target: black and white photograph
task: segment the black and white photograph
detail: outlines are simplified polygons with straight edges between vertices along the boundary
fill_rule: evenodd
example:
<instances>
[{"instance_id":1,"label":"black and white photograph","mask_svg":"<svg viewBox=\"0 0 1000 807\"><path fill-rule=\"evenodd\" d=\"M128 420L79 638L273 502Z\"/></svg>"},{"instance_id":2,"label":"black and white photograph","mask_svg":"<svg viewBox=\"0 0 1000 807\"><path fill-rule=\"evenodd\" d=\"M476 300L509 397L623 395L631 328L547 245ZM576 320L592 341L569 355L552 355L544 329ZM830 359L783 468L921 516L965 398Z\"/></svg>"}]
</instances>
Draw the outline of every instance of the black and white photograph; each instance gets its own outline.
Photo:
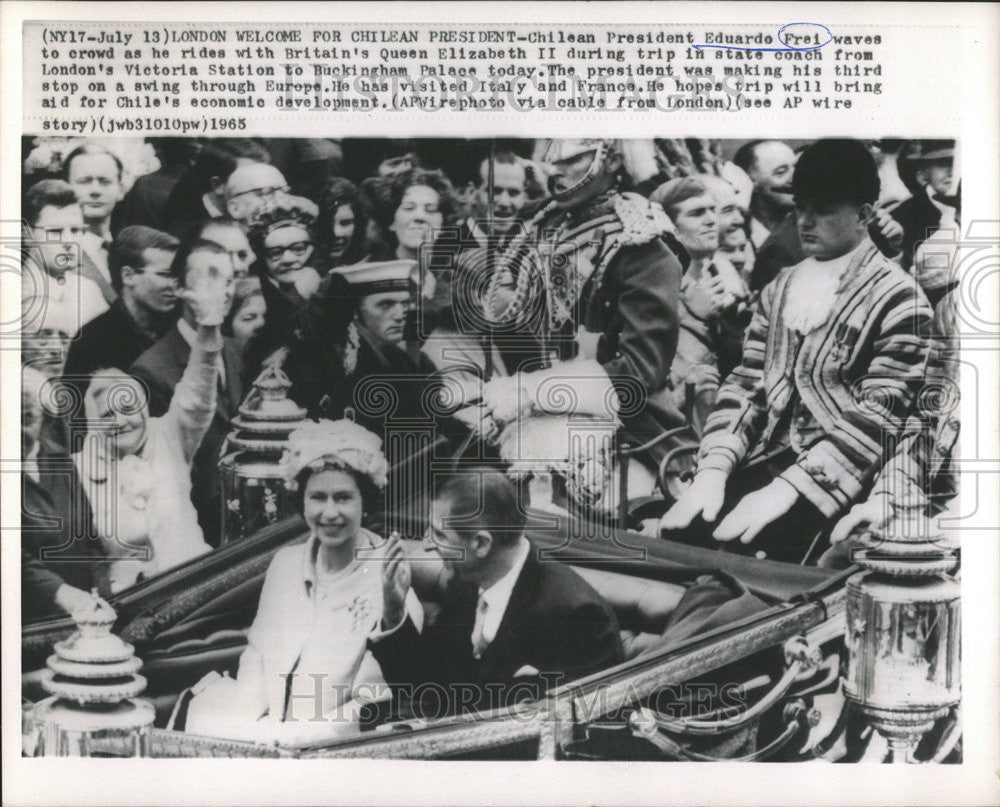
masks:
<instances>
[{"instance_id":1,"label":"black and white photograph","mask_svg":"<svg viewBox=\"0 0 1000 807\"><path fill-rule=\"evenodd\" d=\"M157 139L72 141L25 138L25 314L40 311L36 329L22 334L22 502L22 662L41 753L390 755L463 758L880 760L898 755L943 763L961 759L957 545L919 530L921 513L945 510L957 492L951 464L959 430L953 277L938 259L961 215L955 140L609 140ZM551 708L566 724L544 737L534 710ZM115 739L90 736L126 723ZM831 617L846 609L851 633Z\"/></svg>"},{"instance_id":2,"label":"black and white photograph","mask_svg":"<svg viewBox=\"0 0 1000 807\"><path fill-rule=\"evenodd\" d=\"M803 803L837 803L836 793L810 790L807 771L954 770L993 751L968 739L963 718L983 710L965 696L962 611L977 616L962 580L962 549L997 537L984 461L998 407L979 364L996 351L996 240L962 189L997 174L961 122L917 126L886 113L853 126L850 109L882 95L881 36L840 37L838 27L796 21L767 37L706 25L694 40L668 26L557 26L481 36L489 26L312 28L225 28L24 22L25 120L18 137L19 211L3 235L4 492L21 506L4 508L5 739L19 712L10 698L19 635L20 743L20 760L280 760L290 766L353 760L488 761L499 774L518 761L599 773L606 764L658 763L655 775L714 776L702 763L782 763ZM596 111L553 133L543 109L583 103L591 110L652 107L640 130L603 125ZM502 94L526 116L513 128L456 127ZM820 97L840 108L806 131L755 107L808 116ZM454 110L438 135L404 123L430 107ZM267 101L281 126L251 124ZM714 127L711 116L738 115L750 125ZM381 110L359 124L367 97ZM19 541L20 583L9 567Z\"/></svg>"}]
</instances>

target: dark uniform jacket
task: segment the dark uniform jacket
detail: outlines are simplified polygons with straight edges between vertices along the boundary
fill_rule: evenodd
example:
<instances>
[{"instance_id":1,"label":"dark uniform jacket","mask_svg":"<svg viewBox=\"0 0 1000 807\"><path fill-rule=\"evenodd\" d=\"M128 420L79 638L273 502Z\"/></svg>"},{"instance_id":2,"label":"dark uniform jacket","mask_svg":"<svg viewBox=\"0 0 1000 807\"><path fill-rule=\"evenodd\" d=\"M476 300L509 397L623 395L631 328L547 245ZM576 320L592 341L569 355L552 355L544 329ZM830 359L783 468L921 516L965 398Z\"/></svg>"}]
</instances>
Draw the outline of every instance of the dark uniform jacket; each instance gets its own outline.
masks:
<instances>
[{"instance_id":1,"label":"dark uniform jacket","mask_svg":"<svg viewBox=\"0 0 1000 807\"><path fill-rule=\"evenodd\" d=\"M678 256L682 250L670 233L648 221L640 202L614 193L599 197L584 208L555 214L535 224L540 233L557 229L554 255L562 255L561 263L586 271L585 262L595 263L576 303L576 323L571 320L564 326L562 358L570 358L576 326L599 335L596 357L617 389L621 405L620 418L633 445L639 445L685 423L669 386L670 370L678 342L681 266ZM663 443L648 453L656 463L668 447Z\"/></svg>"},{"instance_id":2,"label":"dark uniform jacket","mask_svg":"<svg viewBox=\"0 0 1000 807\"><path fill-rule=\"evenodd\" d=\"M474 657L471 638L475 623L479 591L472 585L453 586L435 621L419 633L408 615L398 629L368 643L398 701L414 699L412 707L418 717L440 716L420 713L423 708L439 712L443 705L448 712L478 711L507 706L524 699L541 697L546 690L611 667L623 660L618 622L610 606L569 567L553 561L539 562L533 546L518 578L495 637L480 659ZM424 702L420 695L433 689L433 695Z\"/></svg>"}]
</instances>

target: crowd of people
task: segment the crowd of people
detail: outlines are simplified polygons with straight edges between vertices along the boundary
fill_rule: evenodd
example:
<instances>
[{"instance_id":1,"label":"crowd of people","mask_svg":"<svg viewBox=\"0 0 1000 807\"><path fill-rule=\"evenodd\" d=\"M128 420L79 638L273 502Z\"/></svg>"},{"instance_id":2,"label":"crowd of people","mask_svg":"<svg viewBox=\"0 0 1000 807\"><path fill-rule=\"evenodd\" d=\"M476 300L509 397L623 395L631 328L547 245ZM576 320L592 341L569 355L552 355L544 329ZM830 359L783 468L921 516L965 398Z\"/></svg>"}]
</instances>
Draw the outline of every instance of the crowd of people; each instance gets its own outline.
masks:
<instances>
[{"instance_id":1,"label":"crowd of people","mask_svg":"<svg viewBox=\"0 0 1000 807\"><path fill-rule=\"evenodd\" d=\"M279 553L271 566L237 679L207 682L185 704L189 726L268 720L273 732L294 713L295 687L274 689L283 671L333 670L322 711L353 709L359 688L431 681L512 681L525 666L578 676L621 659L613 613L583 581L557 564L538 564L524 535L524 501L588 516L617 509L623 445L628 447L628 495L670 492L661 521L645 526L663 538L792 562L846 563L844 536L888 521L897 506L939 508L954 491L947 467L958 433L950 408L920 406L927 384L955 384L954 274L941 264L960 216L954 141L818 141L580 140L473 142L149 138L149 142L26 140L23 183L22 336L22 607L25 620L79 608L209 551L220 542L224 509L219 459L237 412L262 369L279 366L311 422L293 435L286 462L310 538ZM382 541L371 531L390 467L406 461L398 443L381 445L388 424L430 422L465 448L473 438L488 448L495 470L451 475L434 494L429 539L463 588L452 617L425 627L404 551L394 537L375 561L359 560L359 550ZM549 625L555 612L580 629L513 635L504 612L524 608L520 624ZM372 399L373 378L393 388L393 407ZM352 637L334 652L316 637L331 631ZM573 440L579 429L600 439Z\"/></svg>"}]
</instances>

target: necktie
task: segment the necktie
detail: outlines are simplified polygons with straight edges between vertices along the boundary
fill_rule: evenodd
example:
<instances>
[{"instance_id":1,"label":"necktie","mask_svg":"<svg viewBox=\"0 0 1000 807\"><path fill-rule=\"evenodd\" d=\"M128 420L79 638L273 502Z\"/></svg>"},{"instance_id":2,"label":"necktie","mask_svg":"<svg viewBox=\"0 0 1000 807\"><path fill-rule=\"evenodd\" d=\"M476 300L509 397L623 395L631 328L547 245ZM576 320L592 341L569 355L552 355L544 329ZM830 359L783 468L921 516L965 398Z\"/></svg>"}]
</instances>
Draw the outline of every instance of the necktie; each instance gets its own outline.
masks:
<instances>
[{"instance_id":1,"label":"necktie","mask_svg":"<svg viewBox=\"0 0 1000 807\"><path fill-rule=\"evenodd\" d=\"M488 643L483 636L485 617L488 607L487 601L481 595L477 607L475 623L471 639L473 647L474 658L479 659L486 650Z\"/></svg>"}]
</instances>

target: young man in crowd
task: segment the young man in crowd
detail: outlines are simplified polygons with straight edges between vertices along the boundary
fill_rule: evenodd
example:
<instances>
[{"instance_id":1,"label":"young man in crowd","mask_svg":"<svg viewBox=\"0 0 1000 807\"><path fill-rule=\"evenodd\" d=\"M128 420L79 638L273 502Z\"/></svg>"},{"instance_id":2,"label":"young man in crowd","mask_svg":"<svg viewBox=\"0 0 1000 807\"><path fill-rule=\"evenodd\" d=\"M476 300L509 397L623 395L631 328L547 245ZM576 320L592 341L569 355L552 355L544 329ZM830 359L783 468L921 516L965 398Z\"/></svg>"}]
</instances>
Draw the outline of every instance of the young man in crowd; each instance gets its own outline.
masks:
<instances>
[{"instance_id":1,"label":"young man in crowd","mask_svg":"<svg viewBox=\"0 0 1000 807\"><path fill-rule=\"evenodd\" d=\"M307 409L311 417L342 418L349 407L358 422L382 438L389 419L420 420L429 417L423 406L423 391L434 369L420 353L415 362L406 348L405 327L408 312L412 306L414 262L405 260L379 262L365 262L336 268L332 274L331 288L335 288L342 322L328 322L316 308L305 308L300 312L299 327L293 336L284 366L292 382L291 397ZM386 384L391 388L392 407L385 407ZM390 456L390 463L401 459Z\"/></svg>"},{"instance_id":2,"label":"young man in crowd","mask_svg":"<svg viewBox=\"0 0 1000 807\"><path fill-rule=\"evenodd\" d=\"M714 200L718 221L719 249L732 241L736 234L745 234L745 216L739 204L736 190L732 184L721 177L711 174L698 174L695 178L705 186Z\"/></svg>"},{"instance_id":3,"label":"young man in crowd","mask_svg":"<svg viewBox=\"0 0 1000 807\"><path fill-rule=\"evenodd\" d=\"M718 253L721 226L716 197L701 178L687 177L668 181L653 193L652 200L661 204L675 226L678 239L691 258L681 283L682 312L677 351L671 367L671 380L678 402L696 433L700 434L719 384L739 362L744 331L749 319L746 304L749 293L735 268ZM740 213L729 211L726 220L727 231Z\"/></svg>"},{"instance_id":4,"label":"young man in crowd","mask_svg":"<svg viewBox=\"0 0 1000 807\"><path fill-rule=\"evenodd\" d=\"M489 157L481 162L479 172L480 180L475 193L475 216L465 223L471 237L481 246L488 245L490 234L504 241L516 227L519 215L527 202L527 175L523 160L511 152L500 152L495 155L493 162L492 208L490 204Z\"/></svg>"},{"instance_id":5,"label":"young man in crowd","mask_svg":"<svg viewBox=\"0 0 1000 807\"><path fill-rule=\"evenodd\" d=\"M861 496L883 463L886 440L900 431L926 371L932 313L924 296L907 275L878 251L866 234L879 190L877 170L869 151L857 140L820 140L808 147L799 159L792 182L799 234L808 258L785 271L763 291L747 333L742 362L721 387L701 441L698 471L692 484L660 522L667 538L698 543L720 541L737 550L789 561L802 561L814 538Z\"/></svg>"},{"instance_id":6,"label":"young man in crowd","mask_svg":"<svg viewBox=\"0 0 1000 807\"><path fill-rule=\"evenodd\" d=\"M108 258L113 236L111 228L112 215L115 207L123 198L123 166L120 159L112 152L101 146L88 143L80 146L69 154L64 163L65 180L72 186L78 197L87 227L87 231L81 242L83 253L80 269L82 275L94 281L99 287L106 302L110 304L117 297L111 281Z\"/></svg>"},{"instance_id":7,"label":"young man in crowd","mask_svg":"<svg viewBox=\"0 0 1000 807\"><path fill-rule=\"evenodd\" d=\"M216 414L202 442L192 464L192 500L198 513L198 520L207 542L217 546L221 533L221 478L218 467L222 446L243 398L241 378L241 352L238 342L226 336L220 356L219 381L221 387L217 396ZM187 365L196 336L197 320L192 304L186 300L181 307L181 315L175 325L137 359L129 373L146 385L149 395L149 416L158 418L166 413L175 389ZM198 266L208 261L212 270L227 279L230 289L225 314L232 300L233 265L226 250L211 241L198 241L191 244L182 245L171 264L171 271L179 287L188 289L188 276L196 266L190 258L195 255L199 256Z\"/></svg>"},{"instance_id":8,"label":"young man in crowd","mask_svg":"<svg viewBox=\"0 0 1000 807\"><path fill-rule=\"evenodd\" d=\"M425 542L427 549L438 554L449 578L439 618L419 632L404 606L412 575L402 544L395 535L379 552L383 554L383 614L379 630L368 643L400 705L409 697L417 699L409 705L417 716L442 716L442 712L471 712L513 705L519 700L539 698L548 689L611 667L623 659L617 620L610 606L570 568L550 559L541 563L535 547L524 535L526 516L512 482L500 471L470 469L440 481L431 508L431 523ZM418 696L433 682L433 703L421 703Z\"/></svg>"},{"instance_id":9,"label":"young man in crowd","mask_svg":"<svg viewBox=\"0 0 1000 807\"><path fill-rule=\"evenodd\" d=\"M118 298L107 311L84 326L70 347L65 369L65 379L85 392L89 375L96 370L113 368L127 371L138 358L169 330L176 320L177 282L171 271L171 264L179 245L177 240L168 234L140 225L123 228L112 246L109 261L112 283Z\"/></svg>"}]
</instances>

